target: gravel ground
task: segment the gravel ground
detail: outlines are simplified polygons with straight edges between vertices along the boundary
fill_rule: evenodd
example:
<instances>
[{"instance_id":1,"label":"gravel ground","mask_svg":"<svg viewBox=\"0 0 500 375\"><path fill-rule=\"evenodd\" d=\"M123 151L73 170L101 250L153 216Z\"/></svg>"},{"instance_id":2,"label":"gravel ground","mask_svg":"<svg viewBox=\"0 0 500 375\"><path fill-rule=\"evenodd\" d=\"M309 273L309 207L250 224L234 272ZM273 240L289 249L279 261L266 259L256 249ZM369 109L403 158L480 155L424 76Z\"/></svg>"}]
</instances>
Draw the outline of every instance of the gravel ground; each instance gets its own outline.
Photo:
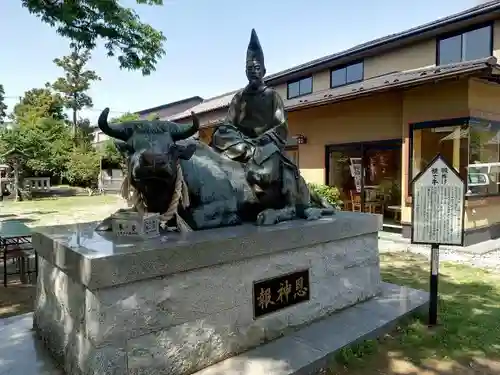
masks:
<instances>
[{"instance_id":1,"label":"gravel ground","mask_svg":"<svg viewBox=\"0 0 500 375\"><path fill-rule=\"evenodd\" d=\"M466 253L459 251L455 251L447 249L440 249L439 256L441 261L448 261L466 264L470 266L496 271L500 271L500 250L496 250L485 254L476 254ZM423 255L430 259L430 246L407 245L380 239L379 244L380 252L393 252L408 251L417 254Z\"/></svg>"}]
</instances>

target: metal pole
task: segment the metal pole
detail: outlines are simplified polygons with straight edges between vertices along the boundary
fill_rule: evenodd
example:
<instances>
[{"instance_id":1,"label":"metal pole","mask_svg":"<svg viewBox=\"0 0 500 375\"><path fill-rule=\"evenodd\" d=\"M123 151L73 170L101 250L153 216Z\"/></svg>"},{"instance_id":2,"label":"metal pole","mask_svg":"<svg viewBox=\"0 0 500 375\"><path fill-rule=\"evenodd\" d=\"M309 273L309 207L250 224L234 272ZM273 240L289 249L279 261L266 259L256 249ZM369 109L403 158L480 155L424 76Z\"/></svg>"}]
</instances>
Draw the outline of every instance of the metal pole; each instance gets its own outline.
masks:
<instances>
[{"instance_id":1,"label":"metal pole","mask_svg":"<svg viewBox=\"0 0 500 375\"><path fill-rule=\"evenodd\" d=\"M438 288L439 266L439 245L433 244L431 247L431 262L430 285L430 290L429 313L429 326L434 326L437 324L438 302Z\"/></svg>"}]
</instances>

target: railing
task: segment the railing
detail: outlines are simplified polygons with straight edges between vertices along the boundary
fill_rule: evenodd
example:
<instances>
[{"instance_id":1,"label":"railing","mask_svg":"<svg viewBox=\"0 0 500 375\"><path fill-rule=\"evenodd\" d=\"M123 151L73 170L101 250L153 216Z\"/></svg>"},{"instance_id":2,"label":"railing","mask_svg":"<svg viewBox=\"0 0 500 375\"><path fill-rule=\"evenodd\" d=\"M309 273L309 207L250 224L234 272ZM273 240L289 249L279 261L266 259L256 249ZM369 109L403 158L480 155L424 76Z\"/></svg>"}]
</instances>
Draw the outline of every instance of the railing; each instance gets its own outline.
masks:
<instances>
[{"instance_id":1,"label":"railing","mask_svg":"<svg viewBox=\"0 0 500 375\"><path fill-rule=\"evenodd\" d=\"M111 179L107 178L102 180L99 187L99 190L103 192L117 193L121 190L121 186L123 182L123 177L116 177L118 178L113 178Z\"/></svg>"},{"instance_id":2,"label":"railing","mask_svg":"<svg viewBox=\"0 0 500 375\"><path fill-rule=\"evenodd\" d=\"M31 191L36 192L48 191L51 187L50 182L50 178L48 177L31 177L29 178L25 178L24 180L24 184L25 188L30 188Z\"/></svg>"}]
</instances>

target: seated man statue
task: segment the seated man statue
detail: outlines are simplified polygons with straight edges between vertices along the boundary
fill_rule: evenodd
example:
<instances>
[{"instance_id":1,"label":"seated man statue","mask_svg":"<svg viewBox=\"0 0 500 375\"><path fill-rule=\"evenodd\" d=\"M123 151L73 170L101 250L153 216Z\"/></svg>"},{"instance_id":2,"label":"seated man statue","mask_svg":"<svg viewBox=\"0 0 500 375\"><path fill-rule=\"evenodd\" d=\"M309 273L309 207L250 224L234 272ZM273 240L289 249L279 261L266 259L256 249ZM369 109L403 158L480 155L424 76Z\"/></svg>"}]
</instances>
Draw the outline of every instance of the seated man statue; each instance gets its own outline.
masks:
<instances>
[{"instance_id":1,"label":"seated man statue","mask_svg":"<svg viewBox=\"0 0 500 375\"><path fill-rule=\"evenodd\" d=\"M292 169L294 177L299 178L298 168L293 162L285 156L284 151L288 135L288 125L283 100L275 90L266 86L263 80L266 72L263 52L257 34L253 28L247 51L246 64L246 73L249 83L245 88L236 93L231 102L226 120L214 131L210 146L229 158L241 162L247 166L247 178L249 182L257 191L265 189L279 181L282 176L281 171L283 166Z\"/></svg>"}]
</instances>

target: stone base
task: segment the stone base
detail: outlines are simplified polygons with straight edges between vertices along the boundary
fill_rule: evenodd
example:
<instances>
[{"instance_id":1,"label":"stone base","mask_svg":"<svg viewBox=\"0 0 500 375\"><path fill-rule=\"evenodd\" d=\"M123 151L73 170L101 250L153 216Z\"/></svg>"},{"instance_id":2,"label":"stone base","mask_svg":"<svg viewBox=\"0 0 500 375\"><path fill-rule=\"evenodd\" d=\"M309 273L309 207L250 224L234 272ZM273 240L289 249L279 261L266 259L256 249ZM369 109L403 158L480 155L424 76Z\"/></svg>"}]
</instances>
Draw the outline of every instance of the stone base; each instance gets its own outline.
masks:
<instances>
[{"instance_id":1,"label":"stone base","mask_svg":"<svg viewBox=\"0 0 500 375\"><path fill-rule=\"evenodd\" d=\"M380 337L394 328L398 324L402 324L401 319L414 312L426 310L428 303L428 293L383 282L381 295L368 301L346 309L305 327L295 332L237 356L232 357L197 372L195 375L283 375L316 374L334 359L334 354L344 347L352 345L366 339L373 339ZM0 361L0 374L19 375L63 375L63 373L48 355L46 350L34 336L30 328L34 317L30 313L23 315L0 320L0 337L15 337L15 340L4 340L0 345L1 354L6 360Z\"/></svg>"},{"instance_id":2,"label":"stone base","mask_svg":"<svg viewBox=\"0 0 500 375\"><path fill-rule=\"evenodd\" d=\"M34 327L38 336L44 341L56 360L63 365L66 372L73 375L123 374L187 375L283 335L322 317L375 296L381 291L377 232L381 221L374 215L358 215L357 220L339 214L337 218L311 223L295 223L264 230L254 227L248 229L250 236L235 237L220 229L205 248L217 246L220 254L233 242L239 243L240 256L231 255L233 259L212 259L210 266L201 266L207 254L186 248L183 272L165 272L161 276L153 275L160 259L145 250L158 246L164 256L173 245L165 242L160 246L152 240L135 244L135 251L141 251L145 262L150 258L150 272L141 278L131 274L127 282L120 281L123 275L104 281L102 275L92 281L92 267L97 268L99 264L88 250L78 252L84 259L75 260L74 247L51 243L51 249L64 248L66 267L62 267L61 256L47 254L46 238L57 238L53 233L33 236L40 256ZM252 289L255 281L275 277L307 268L310 276L310 300L255 319L253 313ZM134 267L128 254L114 254L114 270L130 273ZM252 242L252 236L268 243L265 253ZM188 241L181 239L177 243L198 243L195 233ZM281 243L270 241L269 235L279 235ZM297 236L298 225L306 237ZM320 228L324 236L313 235ZM297 242L299 237L303 245L297 247Z\"/></svg>"}]
</instances>

